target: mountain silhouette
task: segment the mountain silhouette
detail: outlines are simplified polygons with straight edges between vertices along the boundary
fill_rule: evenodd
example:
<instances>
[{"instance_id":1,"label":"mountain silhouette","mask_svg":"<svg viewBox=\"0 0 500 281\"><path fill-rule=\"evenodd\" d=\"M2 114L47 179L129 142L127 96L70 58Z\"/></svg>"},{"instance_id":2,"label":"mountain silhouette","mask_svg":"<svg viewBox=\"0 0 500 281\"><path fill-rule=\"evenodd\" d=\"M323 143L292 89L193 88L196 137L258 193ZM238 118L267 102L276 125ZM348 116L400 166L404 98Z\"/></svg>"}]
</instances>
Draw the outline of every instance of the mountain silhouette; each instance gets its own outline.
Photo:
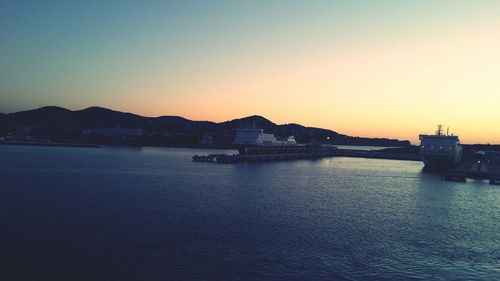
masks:
<instances>
[{"instance_id":1,"label":"mountain silhouette","mask_svg":"<svg viewBox=\"0 0 500 281\"><path fill-rule=\"evenodd\" d=\"M178 116L147 117L131 113L117 111L96 106L74 111L55 106L47 106L36 109L0 115L0 135L14 134L19 127L28 127L32 128L45 138L54 139L65 136L65 140L79 138L83 130L91 130L97 128L134 128L143 129L145 133L143 138L139 143L145 144L186 145L195 145L203 135L213 135L219 144L223 146L230 145L238 128L258 128L282 138L294 135L298 142L304 143L311 142L326 142L334 144L387 146L408 146L410 142L391 139L354 137L341 134L331 130L305 126L293 123L280 125L276 124L262 116L254 115L218 123L207 121L194 121Z\"/></svg>"}]
</instances>

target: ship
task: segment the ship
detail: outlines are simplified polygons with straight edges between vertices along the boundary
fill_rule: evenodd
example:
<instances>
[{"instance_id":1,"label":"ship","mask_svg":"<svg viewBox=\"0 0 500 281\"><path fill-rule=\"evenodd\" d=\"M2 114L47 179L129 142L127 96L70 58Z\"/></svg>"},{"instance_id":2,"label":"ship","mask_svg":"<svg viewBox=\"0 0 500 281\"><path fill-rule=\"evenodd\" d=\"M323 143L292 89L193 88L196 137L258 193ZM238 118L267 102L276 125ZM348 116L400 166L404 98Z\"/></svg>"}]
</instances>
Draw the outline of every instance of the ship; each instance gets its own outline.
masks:
<instances>
[{"instance_id":1,"label":"ship","mask_svg":"<svg viewBox=\"0 0 500 281\"><path fill-rule=\"evenodd\" d=\"M293 135L286 138L278 140L273 134L264 133L264 129L237 129L235 139L233 143L234 147L238 150L240 159L243 160L271 160L288 159L309 158L331 156L336 149L336 147L329 145L311 143L307 144L298 144Z\"/></svg>"},{"instance_id":2,"label":"ship","mask_svg":"<svg viewBox=\"0 0 500 281\"><path fill-rule=\"evenodd\" d=\"M264 133L264 129L237 129L235 139L233 143L233 147L238 150L238 154L229 155L225 154L194 155L192 161L205 162L232 163L250 161L271 161L276 160L299 159L311 158L328 157L333 156L337 148L331 145L317 144L313 143L305 144L298 144L293 135L283 139L278 139L272 134Z\"/></svg>"},{"instance_id":3,"label":"ship","mask_svg":"<svg viewBox=\"0 0 500 281\"><path fill-rule=\"evenodd\" d=\"M458 136L449 133L449 128L444 134L442 125L438 125L435 134L431 135L423 134L419 134L420 144L420 155L426 168L435 169L445 169L453 166L457 164L461 161L463 152Z\"/></svg>"}]
</instances>

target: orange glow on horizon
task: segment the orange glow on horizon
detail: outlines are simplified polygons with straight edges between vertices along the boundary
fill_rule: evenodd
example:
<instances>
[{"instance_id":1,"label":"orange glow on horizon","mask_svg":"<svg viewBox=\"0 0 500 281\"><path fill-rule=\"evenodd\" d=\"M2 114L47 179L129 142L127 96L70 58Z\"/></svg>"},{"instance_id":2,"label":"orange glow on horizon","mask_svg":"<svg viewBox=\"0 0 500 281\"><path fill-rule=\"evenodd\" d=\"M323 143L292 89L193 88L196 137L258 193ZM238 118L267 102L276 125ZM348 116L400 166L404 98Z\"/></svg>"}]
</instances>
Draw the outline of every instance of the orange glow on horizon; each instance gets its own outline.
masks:
<instances>
[{"instance_id":1,"label":"orange glow on horizon","mask_svg":"<svg viewBox=\"0 0 500 281\"><path fill-rule=\"evenodd\" d=\"M234 59L230 63L206 64L216 68L191 73L192 83L183 83L174 87L167 83L155 88L132 89L137 93L146 91L145 95L152 99L138 102L134 98L124 102L120 107L149 116L168 115L177 115L196 120L224 121L256 114L261 115L278 124L297 123L307 126L327 128L347 135L404 139L417 143L419 133L432 132L436 123L445 123L466 143L488 142L500 144L500 132L492 130L494 120L500 120L500 113L496 108L500 101L500 83L497 79L500 75L500 56L496 50L500 49L500 30L491 24L462 30L458 35L439 29L433 34L422 34L382 43L365 48L337 48L333 41L329 52L312 52L308 49L299 54L296 50L254 59ZM176 92L175 97L170 96L169 92ZM481 98L475 98L476 93L480 93Z\"/></svg>"}]
</instances>

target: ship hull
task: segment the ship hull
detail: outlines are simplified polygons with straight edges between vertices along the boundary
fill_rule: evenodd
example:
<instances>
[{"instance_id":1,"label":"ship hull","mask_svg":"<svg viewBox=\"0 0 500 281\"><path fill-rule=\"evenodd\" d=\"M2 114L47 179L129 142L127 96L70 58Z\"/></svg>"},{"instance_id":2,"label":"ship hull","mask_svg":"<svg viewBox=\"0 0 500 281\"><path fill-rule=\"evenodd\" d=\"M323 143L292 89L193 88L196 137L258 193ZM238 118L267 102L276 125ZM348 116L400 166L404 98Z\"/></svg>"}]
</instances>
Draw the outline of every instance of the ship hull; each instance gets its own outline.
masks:
<instances>
[{"instance_id":1,"label":"ship hull","mask_svg":"<svg viewBox=\"0 0 500 281\"><path fill-rule=\"evenodd\" d=\"M274 158L281 158L285 159L290 158L303 158L328 155L333 155L337 147L318 145L290 145L268 146L262 145L258 146L254 145L238 145L234 147L237 148L240 156L242 158L251 160L269 157Z\"/></svg>"},{"instance_id":2,"label":"ship hull","mask_svg":"<svg viewBox=\"0 0 500 281\"><path fill-rule=\"evenodd\" d=\"M329 156L333 156L336 149L336 147L318 144L297 144L293 136L289 137L285 140L277 140L274 135L264 133L262 129L238 129L233 146L237 149L239 153L237 157L239 161L257 161L274 160L291 159L312 158Z\"/></svg>"},{"instance_id":3,"label":"ship hull","mask_svg":"<svg viewBox=\"0 0 500 281\"><path fill-rule=\"evenodd\" d=\"M251 145L238 145L234 147L236 147L240 155L250 155L273 154L285 154L304 153L308 153L309 151L308 147L304 146L295 145L289 146L267 146L261 145L262 146Z\"/></svg>"},{"instance_id":4,"label":"ship hull","mask_svg":"<svg viewBox=\"0 0 500 281\"><path fill-rule=\"evenodd\" d=\"M426 168L437 169L445 169L453 166L459 163L461 159L461 155L457 153L453 154L449 153L424 152L423 152L421 154L422 161L423 161Z\"/></svg>"}]
</instances>

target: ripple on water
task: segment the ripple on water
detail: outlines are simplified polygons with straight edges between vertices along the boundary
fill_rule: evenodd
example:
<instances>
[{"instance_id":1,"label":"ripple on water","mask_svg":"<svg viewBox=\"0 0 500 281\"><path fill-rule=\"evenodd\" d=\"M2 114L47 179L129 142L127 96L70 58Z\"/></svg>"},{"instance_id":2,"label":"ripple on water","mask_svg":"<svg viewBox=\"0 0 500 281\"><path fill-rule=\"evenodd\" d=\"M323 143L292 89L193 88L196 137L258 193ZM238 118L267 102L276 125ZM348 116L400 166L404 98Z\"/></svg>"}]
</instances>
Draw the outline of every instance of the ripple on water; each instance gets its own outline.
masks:
<instances>
[{"instance_id":1,"label":"ripple on water","mask_svg":"<svg viewBox=\"0 0 500 281\"><path fill-rule=\"evenodd\" d=\"M441 181L437 176L421 172L422 164L417 162L346 158L224 165L191 162L190 155L211 152L191 149L149 148L134 149L109 147L101 149L2 146L0 150L1 162L0 219L3 223L2 241L10 241L3 247L1 255L6 273L19 279L61 279L117 280L336 280L340 279L365 280L449 279L480 280L500 280L500 189L483 182L456 183Z\"/></svg>"}]
</instances>

